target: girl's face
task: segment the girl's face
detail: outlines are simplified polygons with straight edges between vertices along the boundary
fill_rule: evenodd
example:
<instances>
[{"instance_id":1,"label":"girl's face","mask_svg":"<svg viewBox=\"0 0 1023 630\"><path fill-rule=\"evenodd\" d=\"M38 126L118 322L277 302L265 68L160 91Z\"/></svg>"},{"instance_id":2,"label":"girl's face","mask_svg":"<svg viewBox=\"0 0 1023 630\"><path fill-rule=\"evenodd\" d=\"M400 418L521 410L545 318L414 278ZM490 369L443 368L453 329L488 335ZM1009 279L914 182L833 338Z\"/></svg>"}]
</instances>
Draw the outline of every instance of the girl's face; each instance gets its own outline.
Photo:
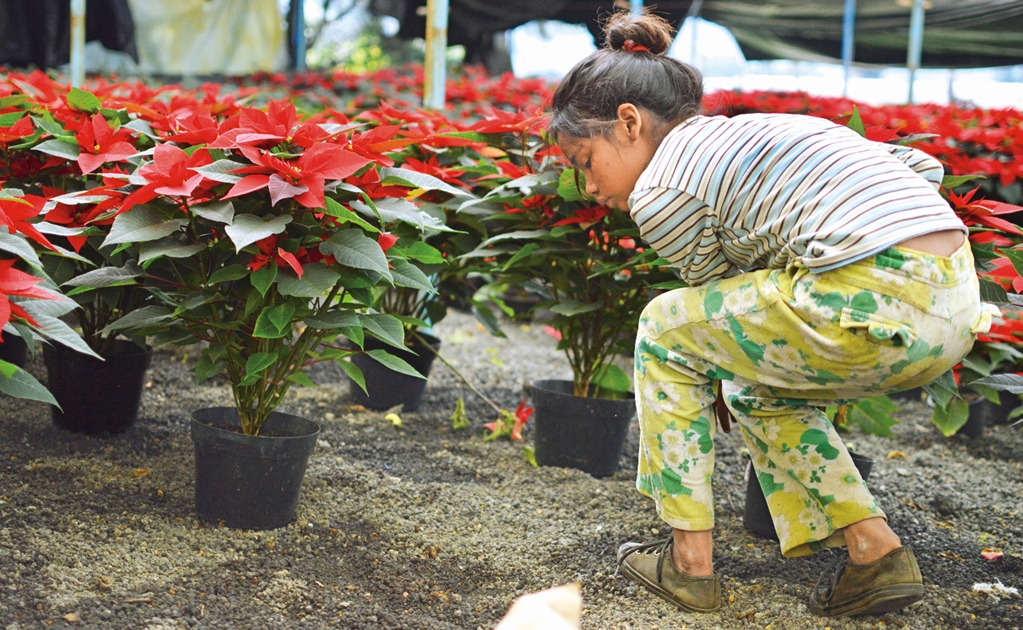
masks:
<instances>
[{"instance_id":1,"label":"girl's face","mask_svg":"<svg viewBox=\"0 0 1023 630\"><path fill-rule=\"evenodd\" d=\"M628 200L638 179L651 160L657 147L650 136L651 125L648 116L633 105L626 103L619 107L619 116L609 137L601 135L589 138L564 137L558 144L570 163L584 174L586 182L586 192L596 198L601 205L628 211Z\"/></svg>"}]
</instances>

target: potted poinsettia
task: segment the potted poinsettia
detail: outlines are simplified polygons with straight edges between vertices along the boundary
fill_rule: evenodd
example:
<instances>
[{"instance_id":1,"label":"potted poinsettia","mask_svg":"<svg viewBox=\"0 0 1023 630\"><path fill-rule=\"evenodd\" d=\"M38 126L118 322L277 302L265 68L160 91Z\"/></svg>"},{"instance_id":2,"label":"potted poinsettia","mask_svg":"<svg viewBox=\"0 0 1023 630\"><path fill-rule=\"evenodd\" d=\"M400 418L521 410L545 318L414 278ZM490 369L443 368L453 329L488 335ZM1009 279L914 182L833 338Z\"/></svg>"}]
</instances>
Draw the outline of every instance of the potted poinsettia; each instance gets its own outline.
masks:
<instances>
[{"instance_id":1,"label":"potted poinsettia","mask_svg":"<svg viewBox=\"0 0 1023 630\"><path fill-rule=\"evenodd\" d=\"M52 409L53 422L62 428L89 433L117 433L127 429L136 418L151 354L143 344L100 332L111 322L143 304L144 295L131 287L129 254L112 247L101 249L118 197L101 192L121 184L105 181L110 171L127 168L127 162L152 142L127 126L132 120L125 108L117 108L89 92L65 87L40 74L11 79L13 108L1 117L0 124L11 123L2 139L6 143L0 168L7 177L7 185L18 187L41 219L33 228L50 239L42 249L44 270L79 306L71 313L91 356L59 345L45 346L43 352L51 390L60 404ZM88 288L76 287L76 279L89 274L104 281Z\"/></svg>"},{"instance_id":2,"label":"potted poinsettia","mask_svg":"<svg viewBox=\"0 0 1023 630\"><path fill-rule=\"evenodd\" d=\"M363 353L403 373L416 374L410 365L381 349L363 349L367 336L403 349L403 326L399 318L369 309L376 286L419 286L422 274L400 273L415 261L402 246L411 246L418 236L390 237L401 226L429 224L430 218L410 203L397 212L382 199L372 200L355 181L380 164L352 148L348 126L300 121L292 104L271 103L267 111L244 107L226 121L215 139L205 143L162 141L128 180L127 193L115 214L106 243L124 246L137 257L134 280L153 302L124 316L107 328L151 336L156 343L203 344L193 371L198 381L224 373L234 397L234 407L195 410L191 427L196 449L196 503L201 518L235 527L267 529L283 526L293 517L306 462L316 442L319 427L312 421L275 411L292 386L312 384L301 369L318 361L336 361L355 382L364 383L361 371L350 358ZM406 197L410 189L396 186L394 193Z\"/></svg>"},{"instance_id":3,"label":"potted poinsettia","mask_svg":"<svg viewBox=\"0 0 1023 630\"><path fill-rule=\"evenodd\" d=\"M601 206L585 195L582 174L572 170L540 169L540 163L536 160L502 169L517 176L490 180L495 186L476 203L467 201L461 208L464 213L488 206L496 209L482 217L491 236L466 257L485 260L495 281L476 292L477 307L485 313L489 303L511 315L512 310L501 302L507 287L531 284L541 297L535 308L548 308L554 315L549 323L572 369L572 381L534 381L528 386L536 412L535 453L538 464L576 467L601 477L616 471L626 431L635 411L628 373L612 363L616 355L633 353L633 334L643 307L658 291L683 285L655 252L640 245L638 228L625 213ZM534 137L524 153L534 156L545 146Z\"/></svg>"}]
</instances>

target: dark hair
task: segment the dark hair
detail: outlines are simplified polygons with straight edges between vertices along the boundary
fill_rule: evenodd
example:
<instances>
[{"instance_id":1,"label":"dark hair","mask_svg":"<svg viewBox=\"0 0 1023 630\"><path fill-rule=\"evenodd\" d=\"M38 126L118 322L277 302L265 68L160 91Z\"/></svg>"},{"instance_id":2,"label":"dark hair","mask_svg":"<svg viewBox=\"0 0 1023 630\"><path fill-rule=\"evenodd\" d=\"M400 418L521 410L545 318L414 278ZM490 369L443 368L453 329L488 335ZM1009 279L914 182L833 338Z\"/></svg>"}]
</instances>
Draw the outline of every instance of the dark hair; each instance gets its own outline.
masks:
<instances>
[{"instance_id":1,"label":"dark hair","mask_svg":"<svg viewBox=\"0 0 1023 630\"><path fill-rule=\"evenodd\" d=\"M631 103L656 117L655 133L662 135L681 122L699 113L703 94L701 73L695 68L665 55L672 42L673 27L661 17L646 13L635 15L625 10L612 15L604 25L605 46L580 62L562 79L552 98L548 131L555 140L562 136L585 138L609 134L617 118L618 107L623 103Z\"/></svg>"}]
</instances>

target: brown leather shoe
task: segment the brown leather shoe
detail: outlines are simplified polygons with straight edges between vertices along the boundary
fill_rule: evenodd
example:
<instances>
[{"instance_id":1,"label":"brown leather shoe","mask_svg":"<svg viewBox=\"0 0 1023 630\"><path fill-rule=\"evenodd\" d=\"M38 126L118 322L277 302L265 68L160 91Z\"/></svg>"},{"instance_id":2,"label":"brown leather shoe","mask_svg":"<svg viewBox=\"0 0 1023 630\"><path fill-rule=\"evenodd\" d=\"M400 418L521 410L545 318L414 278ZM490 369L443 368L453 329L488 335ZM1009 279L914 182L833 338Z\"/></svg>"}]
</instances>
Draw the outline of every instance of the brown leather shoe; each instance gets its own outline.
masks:
<instances>
[{"instance_id":1,"label":"brown leather shoe","mask_svg":"<svg viewBox=\"0 0 1023 630\"><path fill-rule=\"evenodd\" d=\"M810 610L819 616L836 617L883 614L903 608L921 599L924 594L921 573L912 551L907 547L900 547L873 563L862 565L852 563L846 553L821 574L810 602Z\"/></svg>"},{"instance_id":2,"label":"brown leather shoe","mask_svg":"<svg viewBox=\"0 0 1023 630\"><path fill-rule=\"evenodd\" d=\"M718 611L721 602L720 589L720 580L718 576L690 576L677 569L672 558L673 538L669 536L667 540L644 544L634 543L624 543L618 550L618 567L622 574L643 586L654 594L684 611L698 613Z\"/></svg>"}]
</instances>

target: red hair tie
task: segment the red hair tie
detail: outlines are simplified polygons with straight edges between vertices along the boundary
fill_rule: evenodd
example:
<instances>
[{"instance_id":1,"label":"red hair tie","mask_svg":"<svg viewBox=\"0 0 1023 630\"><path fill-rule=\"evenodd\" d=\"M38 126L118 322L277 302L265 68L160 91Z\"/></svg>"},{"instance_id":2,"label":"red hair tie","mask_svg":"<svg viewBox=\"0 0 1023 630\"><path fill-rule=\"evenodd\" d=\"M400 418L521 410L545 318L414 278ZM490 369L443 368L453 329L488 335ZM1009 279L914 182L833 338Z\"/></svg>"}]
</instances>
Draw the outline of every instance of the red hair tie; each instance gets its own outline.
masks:
<instances>
[{"instance_id":1,"label":"red hair tie","mask_svg":"<svg viewBox=\"0 0 1023 630\"><path fill-rule=\"evenodd\" d=\"M638 45L631 39L626 39L622 46L622 49L627 52L634 52L643 51L650 52L650 49L647 47L642 45Z\"/></svg>"}]
</instances>

